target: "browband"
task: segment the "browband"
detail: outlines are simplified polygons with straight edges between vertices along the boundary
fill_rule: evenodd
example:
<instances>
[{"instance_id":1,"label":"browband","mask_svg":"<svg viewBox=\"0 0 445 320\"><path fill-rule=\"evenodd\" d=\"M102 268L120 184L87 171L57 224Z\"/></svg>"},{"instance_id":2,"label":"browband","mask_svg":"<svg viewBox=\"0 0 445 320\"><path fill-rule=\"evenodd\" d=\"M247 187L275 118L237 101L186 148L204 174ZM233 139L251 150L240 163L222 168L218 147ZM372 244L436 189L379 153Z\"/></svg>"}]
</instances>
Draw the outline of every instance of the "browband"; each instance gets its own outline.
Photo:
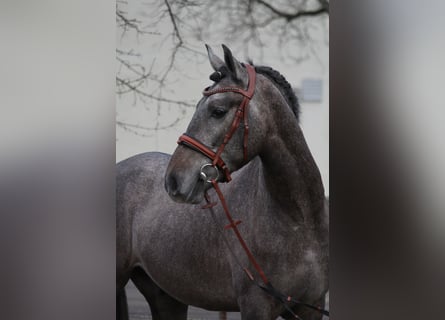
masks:
<instances>
[{"instance_id":1,"label":"browband","mask_svg":"<svg viewBox=\"0 0 445 320\"><path fill-rule=\"evenodd\" d=\"M243 95L243 99L235 114L235 115L229 130L226 134L223 142L219 147L215 153L208 147L196 139L186 134L180 136L177 143L187 147L202 154L212 160L212 165L217 167L223 171L226 182L231 181L230 171L221 157L221 155L226 145L232 137L234 133L239 126L242 118L244 123L243 153L244 161L247 162L247 148L249 127L248 124L248 109L249 103L254 94L256 79L256 73L254 67L248 64L245 65L248 75L249 81L247 90L235 87L222 87L214 89L206 88L203 92L204 97L219 93L234 92Z\"/></svg>"}]
</instances>

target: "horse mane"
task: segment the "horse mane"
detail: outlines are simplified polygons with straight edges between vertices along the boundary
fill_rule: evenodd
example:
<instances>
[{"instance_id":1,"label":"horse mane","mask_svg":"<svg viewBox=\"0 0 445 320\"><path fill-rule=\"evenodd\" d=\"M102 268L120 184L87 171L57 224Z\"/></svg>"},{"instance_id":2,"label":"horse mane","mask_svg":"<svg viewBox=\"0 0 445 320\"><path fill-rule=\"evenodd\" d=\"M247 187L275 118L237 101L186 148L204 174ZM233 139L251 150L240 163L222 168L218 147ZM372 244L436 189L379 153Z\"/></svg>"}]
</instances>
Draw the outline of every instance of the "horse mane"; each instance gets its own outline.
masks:
<instances>
[{"instance_id":1,"label":"horse mane","mask_svg":"<svg viewBox=\"0 0 445 320\"><path fill-rule=\"evenodd\" d=\"M265 76L275 84L285 98L288 104L291 108L294 114L299 122L300 106L298 100L291 86L284 76L277 71L270 67L264 66L254 66L256 72Z\"/></svg>"}]
</instances>

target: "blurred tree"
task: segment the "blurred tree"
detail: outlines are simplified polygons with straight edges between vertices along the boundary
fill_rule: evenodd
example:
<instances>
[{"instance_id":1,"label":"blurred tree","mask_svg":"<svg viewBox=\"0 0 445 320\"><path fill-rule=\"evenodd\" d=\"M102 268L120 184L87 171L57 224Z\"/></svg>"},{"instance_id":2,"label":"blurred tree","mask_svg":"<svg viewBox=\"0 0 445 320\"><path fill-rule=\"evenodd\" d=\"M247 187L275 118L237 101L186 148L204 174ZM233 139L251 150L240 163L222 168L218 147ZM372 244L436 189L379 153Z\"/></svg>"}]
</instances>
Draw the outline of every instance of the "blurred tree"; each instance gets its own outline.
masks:
<instances>
[{"instance_id":1,"label":"blurred tree","mask_svg":"<svg viewBox=\"0 0 445 320\"><path fill-rule=\"evenodd\" d=\"M117 125L124 129L139 135L146 135L153 131L173 126L181 120L187 107L195 106L193 102L179 100L166 93L166 85L175 81L175 72L179 59L193 65L203 61L205 56L203 50L194 46L196 42L202 43L209 39L219 39L242 44L241 48L247 56L254 55L261 58L265 48L275 47L284 61L298 63L317 53L313 46L313 33L322 31L326 35L329 10L329 0L235 0L216 1L194 0L148 0L138 5L145 8L130 14L129 9L135 4L122 0L118 0L116 7L116 22L120 39L124 41L126 37L150 37L150 41L157 41L170 44L169 55L166 63L162 63L163 67L159 67L155 58L148 64L141 63L141 53L134 48L128 48L121 40L116 50L117 64L116 84L118 96L132 95L134 103L142 102L149 110L156 106L156 113L159 117L164 106L178 107L178 117L168 124L163 124L158 121L152 127L129 123L120 120L118 114ZM325 40L326 46L328 41L326 36ZM297 46L299 52L294 52Z\"/></svg>"}]
</instances>

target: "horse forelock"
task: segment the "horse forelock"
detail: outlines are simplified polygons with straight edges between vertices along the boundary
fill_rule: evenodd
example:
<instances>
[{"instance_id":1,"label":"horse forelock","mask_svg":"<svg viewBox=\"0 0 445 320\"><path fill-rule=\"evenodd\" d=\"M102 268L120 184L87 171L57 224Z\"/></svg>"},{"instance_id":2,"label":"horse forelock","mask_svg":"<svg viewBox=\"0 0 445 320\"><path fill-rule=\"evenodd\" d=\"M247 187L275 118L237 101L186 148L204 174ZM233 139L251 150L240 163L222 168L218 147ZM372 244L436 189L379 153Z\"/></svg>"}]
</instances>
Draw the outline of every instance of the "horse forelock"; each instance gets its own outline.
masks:
<instances>
[{"instance_id":1,"label":"horse forelock","mask_svg":"<svg viewBox=\"0 0 445 320\"><path fill-rule=\"evenodd\" d=\"M276 70L270 67L266 66L254 66L252 61L248 62L254 67L256 72L263 75L271 81L279 90L284 97L294 114L298 122L299 121L300 107L297 96L295 94L290 84L282 74ZM212 73L209 78L215 82L210 86L213 88L226 77L229 73L227 67L223 66L218 70ZM244 63L241 64L244 66Z\"/></svg>"}]
</instances>

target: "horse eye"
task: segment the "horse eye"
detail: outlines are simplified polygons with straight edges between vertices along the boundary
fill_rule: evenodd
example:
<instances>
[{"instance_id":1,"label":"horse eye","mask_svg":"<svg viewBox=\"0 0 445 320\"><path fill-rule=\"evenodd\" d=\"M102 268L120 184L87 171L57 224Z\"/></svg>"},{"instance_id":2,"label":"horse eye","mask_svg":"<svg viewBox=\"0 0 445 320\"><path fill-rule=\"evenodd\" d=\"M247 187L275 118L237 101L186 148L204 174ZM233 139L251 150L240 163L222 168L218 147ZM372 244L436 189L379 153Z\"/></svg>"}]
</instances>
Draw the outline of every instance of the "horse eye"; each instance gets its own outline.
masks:
<instances>
[{"instance_id":1,"label":"horse eye","mask_svg":"<svg viewBox=\"0 0 445 320\"><path fill-rule=\"evenodd\" d=\"M211 116L212 117L218 119L222 118L227 112L227 111L221 108L216 108L212 111Z\"/></svg>"}]
</instances>

